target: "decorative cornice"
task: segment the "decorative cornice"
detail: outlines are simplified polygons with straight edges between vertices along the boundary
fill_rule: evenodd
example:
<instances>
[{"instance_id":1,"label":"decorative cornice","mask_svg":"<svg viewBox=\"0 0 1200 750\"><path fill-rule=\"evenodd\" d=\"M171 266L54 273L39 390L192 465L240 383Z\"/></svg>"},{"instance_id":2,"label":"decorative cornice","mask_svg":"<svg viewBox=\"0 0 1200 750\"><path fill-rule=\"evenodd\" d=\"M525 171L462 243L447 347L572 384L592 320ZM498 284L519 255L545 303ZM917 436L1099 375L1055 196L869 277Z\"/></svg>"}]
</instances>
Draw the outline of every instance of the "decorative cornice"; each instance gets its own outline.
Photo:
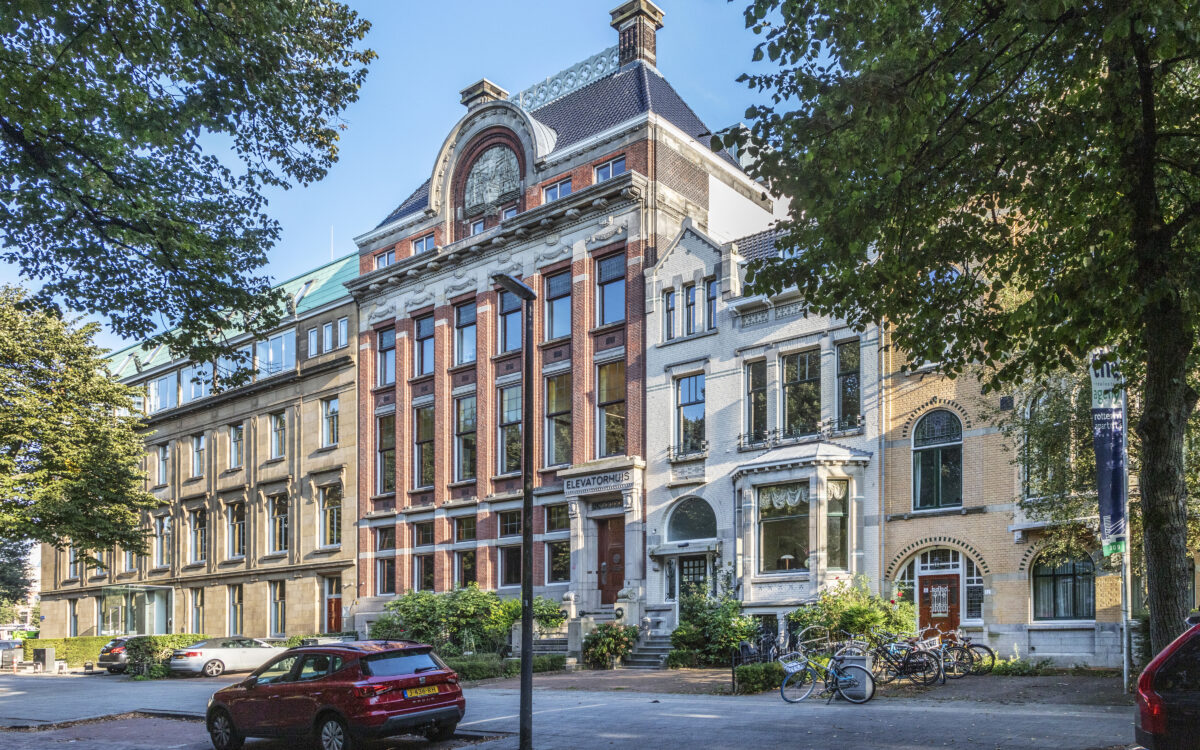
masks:
<instances>
[{"instance_id":1,"label":"decorative cornice","mask_svg":"<svg viewBox=\"0 0 1200 750\"><path fill-rule=\"evenodd\" d=\"M599 79L616 72L619 68L618 46L614 45L543 80L507 98L524 109L530 111L563 97Z\"/></svg>"}]
</instances>

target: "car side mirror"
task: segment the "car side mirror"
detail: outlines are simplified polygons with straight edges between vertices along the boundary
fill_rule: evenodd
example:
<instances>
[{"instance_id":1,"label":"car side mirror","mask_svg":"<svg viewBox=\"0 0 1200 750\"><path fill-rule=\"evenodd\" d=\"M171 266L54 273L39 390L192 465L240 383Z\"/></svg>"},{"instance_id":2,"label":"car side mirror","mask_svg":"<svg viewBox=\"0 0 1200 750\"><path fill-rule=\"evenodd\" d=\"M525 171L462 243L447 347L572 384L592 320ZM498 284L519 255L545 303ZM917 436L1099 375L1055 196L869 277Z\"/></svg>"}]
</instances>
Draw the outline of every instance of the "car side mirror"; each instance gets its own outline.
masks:
<instances>
[{"instance_id":1,"label":"car side mirror","mask_svg":"<svg viewBox=\"0 0 1200 750\"><path fill-rule=\"evenodd\" d=\"M241 687L248 689L253 689L257 687L258 681L256 677L250 677L245 680L241 683Z\"/></svg>"}]
</instances>

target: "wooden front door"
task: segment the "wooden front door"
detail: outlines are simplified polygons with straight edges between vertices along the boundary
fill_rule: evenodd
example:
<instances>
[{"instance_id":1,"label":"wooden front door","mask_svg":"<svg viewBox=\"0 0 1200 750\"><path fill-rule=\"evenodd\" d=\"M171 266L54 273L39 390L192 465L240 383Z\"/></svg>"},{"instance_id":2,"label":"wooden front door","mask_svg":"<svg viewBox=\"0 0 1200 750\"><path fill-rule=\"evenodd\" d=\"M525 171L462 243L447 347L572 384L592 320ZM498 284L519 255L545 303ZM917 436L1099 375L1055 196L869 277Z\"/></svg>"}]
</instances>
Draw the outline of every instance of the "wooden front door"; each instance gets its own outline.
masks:
<instances>
[{"instance_id":1,"label":"wooden front door","mask_svg":"<svg viewBox=\"0 0 1200 750\"><path fill-rule=\"evenodd\" d=\"M342 613L341 580L340 576L338 577L325 579L326 594L325 599L325 615L326 633L339 633L342 629Z\"/></svg>"},{"instance_id":2,"label":"wooden front door","mask_svg":"<svg viewBox=\"0 0 1200 750\"><path fill-rule=\"evenodd\" d=\"M624 517L615 517L598 521L598 587L601 592L601 604L614 604L623 585L625 559L624 554Z\"/></svg>"},{"instance_id":3,"label":"wooden front door","mask_svg":"<svg viewBox=\"0 0 1200 750\"><path fill-rule=\"evenodd\" d=\"M960 582L958 575L936 575L919 577L919 620L921 628L936 627L943 631L958 629L960 620L960 604L959 600Z\"/></svg>"}]
</instances>

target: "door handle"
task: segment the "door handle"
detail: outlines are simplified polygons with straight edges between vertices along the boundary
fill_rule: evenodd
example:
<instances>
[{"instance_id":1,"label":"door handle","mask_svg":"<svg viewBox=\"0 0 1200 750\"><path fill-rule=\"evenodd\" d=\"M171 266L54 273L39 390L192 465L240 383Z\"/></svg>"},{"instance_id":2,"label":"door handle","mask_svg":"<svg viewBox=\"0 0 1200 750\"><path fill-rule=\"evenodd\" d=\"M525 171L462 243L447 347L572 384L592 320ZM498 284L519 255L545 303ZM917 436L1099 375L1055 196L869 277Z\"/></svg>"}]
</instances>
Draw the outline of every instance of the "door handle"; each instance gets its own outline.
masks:
<instances>
[{"instance_id":1,"label":"door handle","mask_svg":"<svg viewBox=\"0 0 1200 750\"><path fill-rule=\"evenodd\" d=\"M608 567L607 562L601 562L600 569L600 577L602 586L607 584L607 571Z\"/></svg>"}]
</instances>

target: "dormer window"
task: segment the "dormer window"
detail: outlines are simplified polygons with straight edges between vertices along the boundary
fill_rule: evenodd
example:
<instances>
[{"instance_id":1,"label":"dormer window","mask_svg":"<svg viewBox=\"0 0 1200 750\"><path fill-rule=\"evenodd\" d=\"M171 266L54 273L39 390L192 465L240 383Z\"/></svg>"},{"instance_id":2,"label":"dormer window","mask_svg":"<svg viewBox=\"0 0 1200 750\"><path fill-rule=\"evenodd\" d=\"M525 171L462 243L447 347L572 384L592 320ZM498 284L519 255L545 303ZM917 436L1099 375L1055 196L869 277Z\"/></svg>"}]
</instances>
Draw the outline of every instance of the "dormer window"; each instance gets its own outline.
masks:
<instances>
[{"instance_id":1,"label":"dormer window","mask_svg":"<svg viewBox=\"0 0 1200 750\"><path fill-rule=\"evenodd\" d=\"M626 169L625 157L623 155L599 165L595 169L595 182L601 182L624 173Z\"/></svg>"},{"instance_id":2,"label":"dormer window","mask_svg":"<svg viewBox=\"0 0 1200 750\"><path fill-rule=\"evenodd\" d=\"M412 245L413 254L415 255L435 250L434 233L430 233L417 239L413 240Z\"/></svg>"},{"instance_id":3,"label":"dormer window","mask_svg":"<svg viewBox=\"0 0 1200 750\"><path fill-rule=\"evenodd\" d=\"M376 261L375 266L377 270L391 265L395 262L395 253L394 249L390 249L376 256Z\"/></svg>"},{"instance_id":4,"label":"dormer window","mask_svg":"<svg viewBox=\"0 0 1200 750\"><path fill-rule=\"evenodd\" d=\"M570 177L543 188L544 203L549 203L559 199L564 198L571 194L572 190L572 182Z\"/></svg>"},{"instance_id":5,"label":"dormer window","mask_svg":"<svg viewBox=\"0 0 1200 750\"><path fill-rule=\"evenodd\" d=\"M472 236L480 234L484 231L485 223L483 219L479 219L470 224L470 230L469 234Z\"/></svg>"}]
</instances>

